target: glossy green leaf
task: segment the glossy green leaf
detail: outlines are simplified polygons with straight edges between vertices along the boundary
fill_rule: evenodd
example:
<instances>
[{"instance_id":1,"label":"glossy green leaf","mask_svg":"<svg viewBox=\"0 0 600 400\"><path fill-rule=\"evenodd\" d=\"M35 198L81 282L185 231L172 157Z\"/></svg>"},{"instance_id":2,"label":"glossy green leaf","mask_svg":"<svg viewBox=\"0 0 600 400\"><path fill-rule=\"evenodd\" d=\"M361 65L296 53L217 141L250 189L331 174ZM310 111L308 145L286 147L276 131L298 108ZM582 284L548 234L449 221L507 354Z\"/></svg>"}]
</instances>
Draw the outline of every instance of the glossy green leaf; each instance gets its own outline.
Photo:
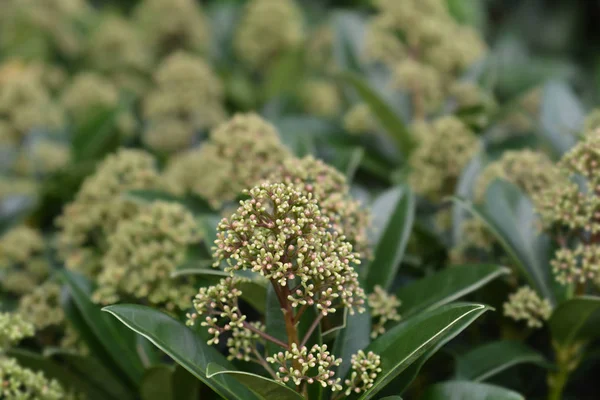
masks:
<instances>
[{"instance_id":1,"label":"glossy green leaf","mask_svg":"<svg viewBox=\"0 0 600 400\"><path fill-rule=\"evenodd\" d=\"M269 335L285 343L288 342L287 332L283 316L283 312L274 289L271 284L267 287L266 306L265 319L266 331ZM280 346L270 342L267 342L266 346L268 355L274 354L282 350Z\"/></svg>"},{"instance_id":2,"label":"glossy green leaf","mask_svg":"<svg viewBox=\"0 0 600 400\"><path fill-rule=\"evenodd\" d=\"M475 265L452 266L445 268L434 274L420 279L400 288L395 294L401 302L400 312L403 318L427 310L452 302L477 290L498 277L509 274L510 270L505 267L487 264Z\"/></svg>"},{"instance_id":3,"label":"glossy green leaf","mask_svg":"<svg viewBox=\"0 0 600 400\"><path fill-rule=\"evenodd\" d=\"M346 317L346 326L340 330L334 344L333 353L335 356L341 358L342 362L337 370L337 374L340 378L346 376L351 367L350 361L352 355L365 348L369 345L370 341L371 323L371 318L367 310L363 313L356 313L353 315L348 314Z\"/></svg>"},{"instance_id":4,"label":"glossy green leaf","mask_svg":"<svg viewBox=\"0 0 600 400\"><path fill-rule=\"evenodd\" d=\"M549 365L545 358L542 354L522 343L513 341L497 341L477 347L461 355L457 358L456 375L458 379L473 381L484 381L497 374L516 365L527 363L545 367Z\"/></svg>"},{"instance_id":5,"label":"glossy green leaf","mask_svg":"<svg viewBox=\"0 0 600 400\"><path fill-rule=\"evenodd\" d=\"M161 363L159 351L148 340L142 336L136 334L136 349L137 353L145 368L155 366Z\"/></svg>"},{"instance_id":6,"label":"glossy green leaf","mask_svg":"<svg viewBox=\"0 0 600 400\"><path fill-rule=\"evenodd\" d=\"M548 323L551 331L553 340L562 346L567 346L578 340L600 337L600 328L590 329L590 322L595 321L594 317L600 312L600 297L590 296L583 296L568 300L560 304L554 311Z\"/></svg>"},{"instance_id":7,"label":"glossy green leaf","mask_svg":"<svg viewBox=\"0 0 600 400\"><path fill-rule=\"evenodd\" d=\"M245 372L228 370L215 363L209 363L206 373L209 378L212 378L221 375L231 376L247 387L261 399L270 400L270 399L285 400L300 400L304 398L301 395L283 384L256 374Z\"/></svg>"},{"instance_id":8,"label":"glossy green leaf","mask_svg":"<svg viewBox=\"0 0 600 400\"><path fill-rule=\"evenodd\" d=\"M395 112L389 104L362 78L354 73L347 72L340 75L342 80L353 87L358 93L363 101L368 105L370 110L379 122L391 139L395 141L402 154L407 158L414 146L414 141L409 131L399 113Z\"/></svg>"},{"instance_id":9,"label":"glossy green leaf","mask_svg":"<svg viewBox=\"0 0 600 400\"><path fill-rule=\"evenodd\" d=\"M393 328L378 338L367 347L364 351L372 351L381 356L381 366L382 370L373 386L361 395L360 399L371 399L396 377L429 350L449 335L454 336L467 327L490 308L481 304L461 303L453 303L416 316Z\"/></svg>"},{"instance_id":10,"label":"glossy green leaf","mask_svg":"<svg viewBox=\"0 0 600 400\"><path fill-rule=\"evenodd\" d=\"M206 376L206 369L210 363L214 362L224 366L230 370L236 369L216 350L185 325L169 316L151 308L139 305L113 305L102 309L111 314L130 329L146 338L178 363L224 398L234 400L241 399L255 399L254 395L238 382L230 377L221 375L210 379Z\"/></svg>"},{"instance_id":11,"label":"glossy green leaf","mask_svg":"<svg viewBox=\"0 0 600 400\"><path fill-rule=\"evenodd\" d=\"M578 135L582 129L585 117L585 111L581 103L572 90L565 82L554 81L548 83L544 86L542 94L540 120L541 132L551 145L556 154L560 155L564 153L576 143Z\"/></svg>"},{"instance_id":12,"label":"glossy green leaf","mask_svg":"<svg viewBox=\"0 0 600 400\"><path fill-rule=\"evenodd\" d=\"M420 400L526 400L523 396L516 392L497 386L486 384L463 381L451 381L433 385L426 390L420 398Z\"/></svg>"},{"instance_id":13,"label":"glossy green leaf","mask_svg":"<svg viewBox=\"0 0 600 400\"><path fill-rule=\"evenodd\" d=\"M75 304L89 329L94 336L108 355L119 368L122 374L127 377L135 386L141 382L144 369L135 349L135 336L129 331L125 329L112 318L106 314L102 312L98 306L90 301L90 294L87 290L82 279L69 271L63 270L60 276L68 288Z\"/></svg>"},{"instance_id":14,"label":"glossy green leaf","mask_svg":"<svg viewBox=\"0 0 600 400\"><path fill-rule=\"evenodd\" d=\"M479 206L461 198L453 198L456 202L481 219L492 233L532 287L552 302L556 301L552 289L552 279L547 259L550 249L550 242L548 236L539 233L535 212L531 203L515 186L503 181L497 180L491 184L486 193L486 197L483 205Z\"/></svg>"},{"instance_id":15,"label":"glossy green leaf","mask_svg":"<svg viewBox=\"0 0 600 400\"><path fill-rule=\"evenodd\" d=\"M94 400L126 400L135 398L127 391L119 391L119 387L105 387L96 384L88 378L92 377L86 374L82 374L77 370L70 370L60 365L49 358L27 350L19 349L12 349L7 352L7 356L14 358L24 367L37 371L43 372L46 377L52 379L56 379L63 387L74 390L85 394L87 399ZM108 384L115 383L111 379L103 383Z\"/></svg>"},{"instance_id":16,"label":"glossy green leaf","mask_svg":"<svg viewBox=\"0 0 600 400\"><path fill-rule=\"evenodd\" d=\"M141 400L177 400L173 395L173 379L174 368L170 366L163 365L150 368L146 370L140 386L140 394Z\"/></svg>"},{"instance_id":17,"label":"glossy green leaf","mask_svg":"<svg viewBox=\"0 0 600 400\"><path fill-rule=\"evenodd\" d=\"M404 254L413 225L415 212L415 203L414 198L409 188L405 186L400 186L389 190L379 198L396 200L391 207L391 213L386 221L379 221L382 232L375 248L373 260L369 264L366 276L366 291L371 292L377 284L387 290L392 284L397 272Z\"/></svg>"}]
</instances>

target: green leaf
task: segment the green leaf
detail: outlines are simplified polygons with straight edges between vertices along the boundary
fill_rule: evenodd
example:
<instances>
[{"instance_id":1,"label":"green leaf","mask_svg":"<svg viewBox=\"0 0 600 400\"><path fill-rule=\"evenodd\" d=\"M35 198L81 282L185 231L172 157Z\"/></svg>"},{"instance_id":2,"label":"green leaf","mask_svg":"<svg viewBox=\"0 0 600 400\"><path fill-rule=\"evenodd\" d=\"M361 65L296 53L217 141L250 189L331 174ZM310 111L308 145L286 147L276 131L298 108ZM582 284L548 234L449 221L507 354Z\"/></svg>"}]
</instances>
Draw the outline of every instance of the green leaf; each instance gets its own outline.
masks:
<instances>
[{"instance_id":1,"label":"green leaf","mask_svg":"<svg viewBox=\"0 0 600 400\"><path fill-rule=\"evenodd\" d=\"M423 311L432 309L456 300L484 286L493 280L510 272L506 267L486 264L477 265L450 266L430 276L424 277L399 289L395 294L401 302L400 313L404 318Z\"/></svg>"},{"instance_id":2,"label":"green leaf","mask_svg":"<svg viewBox=\"0 0 600 400\"><path fill-rule=\"evenodd\" d=\"M107 369L104 365L94 358L77 354L59 349L48 354L52 359L56 359L72 373L76 375L86 382L95 391L99 391L102 393L109 393L103 398L107 397L117 399L131 399L136 398L131 392L119 379L123 377L113 375L112 371Z\"/></svg>"},{"instance_id":3,"label":"green leaf","mask_svg":"<svg viewBox=\"0 0 600 400\"><path fill-rule=\"evenodd\" d=\"M448 336L454 336L464 329L490 308L482 304L456 303L444 306L434 310L420 314L395 327L378 338L367 347L364 351L372 351L381 356L381 366L382 370L373 386L361 395L360 399L371 399L397 376L426 352Z\"/></svg>"},{"instance_id":4,"label":"green leaf","mask_svg":"<svg viewBox=\"0 0 600 400\"><path fill-rule=\"evenodd\" d=\"M283 312L274 289L270 283L267 288L265 320L266 328L266 333L275 338L285 343L288 342L287 332L283 316ZM268 341L266 345L268 355L270 356L282 350L281 347Z\"/></svg>"},{"instance_id":5,"label":"green leaf","mask_svg":"<svg viewBox=\"0 0 600 400\"><path fill-rule=\"evenodd\" d=\"M224 398L234 400L241 399L255 399L256 397L235 380L227 376L220 376L208 379L205 372L209 363L214 362L233 370L234 368L219 352L210 346L201 338L185 325L169 316L151 308L139 305L111 305L102 310L110 313L130 329L146 338L178 363Z\"/></svg>"},{"instance_id":6,"label":"green leaf","mask_svg":"<svg viewBox=\"0 0 600 400\"><path fill-rule=\"evenodd\" d=\"M478 206L467 200L459 198L453 200L482 220L515 264L520 270L524 277L535 290L554 304L555 299L552 287L552 278L547 264L550 242L548 237L539 233L535 212L531 203L515 186L503 181L497 180L491 184L486 193L484 204Z\"/></svg>"},{"instance_id":7,"label":"green leaf","mask_svg":"<svg viewBox=\"0 0 600 400\"><path fill-rule=\"evenodd\" d=\"M201 382L197 379L188 371L180 365L176 365L174 374L173 375L173 398L177 400L198 400L200 393Z\"/></svg>"},{"instance_id":8,"label":"green leaf","mask_svg":"<svg viewBox=\"0 0 600 400\"><path fill-rule=\"evenodd\" d=\"M340 74L340 78L346 83L352 86L358 93L363 101L368 105L370 110L390 137L397 145L402 154L407 158L414 147L414 140L404 122L400 116L369 84L358 75L350 72Z\"/></svg>"},{"instance_id":9,"label":"green leaf","mask_svg":"<svg viewBox=\"0 0 600 400\"><path fill-rule=\"evenodd\" d=\"M269 400L273 399L282 400L303 400L302 396L290 388L281 383L275 381L262 376L246 372L228 370L215 363L210 363L207 368L206 374L210 378L221 375L231 376L247 387L261 399Z\"/></svg>"},{"instance_id":10,"label":"green leaf","mask_svg":"<svg viewBox=\"0 0 600 400\"><path fill-rule=\"evenodd\" d=\"M348 314L346 318L346 326L338 332L338 336L334 344L333 354L343 360L337 370L337 376L342 377L346 376L351 367L350 359L352 355L365 348L369 345L370 341L371 323L371 318L367 310L363 313L356 313L353 315Z\"/></svg>"},{"instance_id":11,"label":"green leaf","mask_svg":"<svg viewBox=\"0 0 600 400\"><path fill-rule=\"evenodd\" d=\"M483 381L513 366L525 363L546 367L549 365L543 355L523 343L512 341L497 341L477 347L461 355L457 359L457 369L456 374L458 379L473 381Z\"/></svg>"},{"instance_id":12,"label":"green leaf","mask_svg":"<svg viewBox=\"0 0 600 400\"><path fill-rule=\"evenodd\" d=\"M479 0L446 0L450 13L459 23L473 26L481 30L485 24L487 15L486 14L485 3Z\"/></svg>"},{"instance_id":13,"label":"green leaf","mask_svg":"<svg viewBox=\"0 0 600 400\"><path fill-rule=\"evenodd\" d=\"M117 129L117 119L120 113L124 111L131 99L127 99L114 108L104 109L99 109L82 124L78 126L72 140L72 145L73 161L77 162L91 159L98 160L111 151L117 148L119 144L119 133Z\"/></svg>"},{"instance_id":14,"label":"green leaf","mask_svg":"<svg viewBox=\"0 0 600 400\"><path fill-rule=\"evenodd\" d=\"M302 47L289 51L281 55L267 73L263 91L265 96L264 101L271 100L280 95L294 92L299 83L302 82L302 77L304 68Z\"/></svg>"},{"instance_id":15,"label":"green leaf","mask_svg":"<svg viewBox=\"0 0 600 400\"><path fill-rule=\"evenodd\" d=\"M170 366L162 365L150 368L146 370L140 387L140 394L141 400L177 400L173 395L173 379L174 368Z\"/></svg>"},{"instance_id":16,"label":"green leaf","mask_svg":"<svg viewBox=\"0 0 600 400\"><path fill-rule=\"evenodd\" d=\"M145 368L159 365L161 363L160 356L157 350L147 339L140 335L136 335L136 350L141 361Z\"/></svg>"},{"instance_id":17,"label":"green leaf","mask_svg":"<svg viewBox=\"0 0 600 400\"><path fill-rule=\"evenodd\" d=\"M571 299L561 303L554 311L548 323L552 336L553 340L563 347L567 347L577 340L588 339L600 336L600 329L596 326L594 330L590 329L590 322L595 320L594 318L600 310L600 297L590 296L583 296Z\"/></svg>"},{"instance_id":18,"label":"green leaf","mask_svg":"<svg viewBox=\"0 0 600 400\"><path fill-rule=\"evenodd\" d=\"M583 123L585 118L585 112L583 106L570 87L565 82L556 81L548 83L544 86L542 95L540 119L541 131L544 136L549 142L557 155L562 155L576 143L577 137L583 127Z\"/></svg>"},{"instance_id":19,"label":"green leaf","mask_svg":"<svg viewBox=\"0 0 600 400\"><path fill-rule=\"evenodd\" d=\"M133 395L126 391L120 393L116 387L110 387L96 386L93 381L88 380L89 376L79 374L78 371L71 371L58 364L51 359L29 351L21 349L12 349L7 352L7 356L14 358L24 367L37 371L43 372L46 377L50 379L56 379L64 387L68 389L72 389L85 394L87 399L96 400L104 400L111 399L115 400L124 399L133 399ZM113 383L110 380L104 383L107 384Z\"/></svg>"},{"instance_id":20,"label":"green leaf","mask_svg":"<svg viewBox=\"0 0 600 400\"><path fill-rule=\"evenodd\" d=\"M463 381L448 381L450 382L439 383L432 386L427 389L420 398L420 400L525 400L525 397L516 392L497 386L486 384Z\"/></svg>"},{"instance_id":21,"label":"green leaf","mask_svg":"<svg viewBox=\"0 0 600 400\"><path fill-rule=\"evenodd\" d=\"M73 300L90 331L95 337L105 351L119 368L122 374L128 378L131 382L137 386L141 381L144 369L140 360L135 350L134 340L134 336L106 314L102 313L101 309L90 301L89 296L82 279L69 271L63 270L60 275L62 280L67 286L72 296Z\"/></svg>"},{"instance_id":22,"label":"green leaf","mask_svg":"<svg viewBox=\"0 0 600 400\"><path fill-rule=\"evenodd\" d=\"M361 58L361 43L364 37L365 29L365 23L364 19L360 14L347 11L335 11L333 14L333 21L332 25L335 33L333 47L333 55L336 61L339 70L349 70L357 73L361 72L362 68L360 60Z\"/></svg>"},{"instance_id":23,"label":"green leaf","mask_svg":"<svg viewBox=\"0 0 600 400\"><path fill-rule=\"evenodd\" d=\"M371 293L376 285L380 285L383 289L387 290L392 284L404 254L413 225L415 212L415 203L414 198L409 188L405 186L400 186L387 191L377 199L396 200L390 205L392 211L386 221L378 221L383 230L376 245L373 259L369 264L366 276L366 290ZM376 199L373 209L377 210L378 201Z\"/></svg>"},{"instance_id":24,"label":"green leaf","mask_svg":"<svg viewBox=\"0 0 600 400\"><path fill-rule=\"evenodd\" d=\"M210 214L214 212L211 206L202 198L196 195L180 196L174 195L168 192L157 190L130 190L123 195L141 203L151 203L157 201L171 202L181 204L197 215Z\"/></svg>"}]
</instances>

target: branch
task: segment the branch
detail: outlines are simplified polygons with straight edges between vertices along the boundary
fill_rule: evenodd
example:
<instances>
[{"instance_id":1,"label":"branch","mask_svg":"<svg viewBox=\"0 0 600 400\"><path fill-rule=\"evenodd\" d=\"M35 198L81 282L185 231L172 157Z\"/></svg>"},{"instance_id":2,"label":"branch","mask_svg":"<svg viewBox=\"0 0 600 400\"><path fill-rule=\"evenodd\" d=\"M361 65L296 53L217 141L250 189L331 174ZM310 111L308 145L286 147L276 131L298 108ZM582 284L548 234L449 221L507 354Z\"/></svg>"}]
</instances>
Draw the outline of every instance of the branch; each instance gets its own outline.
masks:
<instances>
[{"instance_id":1,"label":"branch","mask_svg":"<svg viewBox=\"0 0 600 400\"><path fill-rule=\"evenodd\" d=\"M262 337L262 338L280 346L287 350L288 348L289 350L288 344L285 343L256 328L247 322L243 320L243 327L257 334Z\"/></svg>"},{"instance_id":2,"label":"branch","mask_svg":"<svg viewBox=\"0 0 600 400\"><path fill-rule=\"evenodd\" d=\"M312 334L319 324L322 318L323 318L323 314L319 312L319 315L314 321L307 332L300 345L300 347L305 346L309 339Z\"/></svg>"}]
</instances>

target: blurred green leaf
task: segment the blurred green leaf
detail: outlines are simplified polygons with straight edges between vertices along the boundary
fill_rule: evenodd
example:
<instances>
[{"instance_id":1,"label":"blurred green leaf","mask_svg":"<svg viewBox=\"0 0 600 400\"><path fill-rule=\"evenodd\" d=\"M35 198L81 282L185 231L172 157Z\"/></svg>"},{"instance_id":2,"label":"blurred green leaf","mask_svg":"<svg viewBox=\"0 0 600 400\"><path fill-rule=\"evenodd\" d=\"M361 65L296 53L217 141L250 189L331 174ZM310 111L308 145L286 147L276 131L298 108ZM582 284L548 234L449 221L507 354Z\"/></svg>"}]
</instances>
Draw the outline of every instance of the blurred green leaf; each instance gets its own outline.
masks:
<instances>
[{"instance_id":1,"label":"blurred green leaf","mask_svg":"<svg viewBox=\"0 0 600 400\"><path fill-rule=\"evenodd\" d=\"M525 363L532 364L544 367L548 367L549 363L542 354L522 343L514 341L495 341L472 349L457 357L456 375L457 379L473 381L484 381L497 374L516 365Z\"/></svg>"},{"instance_id":2,"label":"blurred green leaf","mask_svg":"<svg viewBox=\"0 0 600 400\"><path fill-rule=\"evenodd\" d=\"M600 312L600 297L590 296L584 296L571 299L561 303L554 311L548 323L552 335L552 339L565 348L578 340L596 338L600 337L600 327L596 326L595 329L590 329L589 323L596 313Z\"/></svg>"},{"instance_id":3,"label":"blurred green leaf","mask_svg":"<svg viewBox=\"0 0 600 400\"><path fill-rule=\"evenodd\" d=\"M298 86L302 82L304 71L304 65L303 61L304 53L301 47L289 51L281 55L274 64L267 72L263 90L264 97L264 101L270 100L282 95L295 92Z\"/></svg>"},{"instance_id":4,"label":"blurred green leaf","mask_svg":"<svg viewBox=\"0 0 600 400\"><path fill-rule=\"evenodd\" d=\"M119 115L127 107L126 102L121 102L117 107L106 109L98 109L85 120L85 122L76 127L72 140L72 156L74 162L79 162L91 160L100 160L107 154L117 148L120 143L119 133L117 129L117 119Z\"/></svg>"},{"instance_id":5,"label":"blurred green leaf","mask_svg":"<svg viewBox=\"0 0 600 400\"><path fill-rule=\"evenodd\" d=\"M55 359L69 371L87 382L96 390L110 394L111 398L118 399L131 399L135 397L131 392L118 378L113 375L113 371L108 370L104 365L94 358L90 356L85 356L66 351L62 349L57 349L46 356Z\"/></svg>"},{"instance_id":6,"label":"blurred green leaf","mask_svg":"<svg viewBox=\"0 0 600 400\"><path fill-rule=\"evenodd\" d=\"M382 371L372 387L364 392L358 397L362 400L372 398L397 376L448 335L454 336L469 325L482 314L489 310L489 307L480 304L456 303L441 307L432 311L423 313L393 328L378 338L367 347L364 351L372 351L381 356L381 365Z\"/></svg>"},{"instance_id":7,"label":"blurred green leaf","mask_svg":"<svg viewBox=\"0 0 600 400\"><path fill-rule=\"evenodd\" d=\"M210 378L221 375L231 376L247 387L261 399L268 400L275 399L280 400L301 400L305 398L290 388L281 383L275 381L258 375L246 372L228 370L215 363L210 363L207 368L206 375Z\"/></svg>"},{"instance_id":8,"label":"blurred green leaf","mask_svg":"<svg viewBox=\"0 0 600 400\"><path fill-rule=\"evenodd\" d=\"M532 287L536 289L541 295L554 303L555 297L552 288L552 278L547 264L550 247L549 238L538 231L535 212L531 203L515 186L503 181L495 180L487 190L484 203L480 206L460 198L453 198L457 203L482 220L510 257Z\"/></svg>"},{"instance_id":9,"label":"blurred green leaf","mask_svg":"<svg viewBox=\"0 0 600 400\"><path fill-rule=\"evenodd\" d=\"M486 17L486 11L484 1L480 0L446 0L447 5L451 15L460 23L473 26L480 30L485 27Z\"/></svg>"},{"instance_id":10,"label":"blurred green leaf","mask_svg":"<svg viewBox=\"0 0 600 400\"><path fill-rule=\"evenodd\" d=\"M211 378L207 377L205 372L208 365L213 362L232 370L236 369L219 352L210 346L198 335L182 323L165 314L151 308L139 305L113 305L102 309L111 314L131 330L145 337L178 363L224 398L233 400L244 399L253 399L257 398L242 385L232 378L224 375Z\"/></svg>"},{"instance_id":11,"label":"blurred green leaf","mask_svg":"<svg viewBox=\"0 0 600 400\"><path fill-rule=\"evenodd\" d=\"M525 400L525 397L516 392L497 386L486 384L463 381L448 381L450 382L439 383L432 386L427 389L420 398L420 400Z\"/></svg>"},{"instance_id":12,"label":"blurred green leaf","mask_svg":"<svg viewBox=\"0 0 600 400\"><path fill-rule=\"evenodd\" d=\"M343 81L354 88L358 93L363 101L368 105L370 110L390 137L398 146L398 148L406 159L414 147L414 141L407 127L399 113L395 112L387 102L359 75L349 72L345 72L339 75Z\"/></svg>"},{"instance_id":13,"label":"blurred green leaf","mask_svg":"<svg viewBox=\"0 0 600 400\"><path fill-rule=\"evenodd\" d=\"M177 400L198 400L200 393L201 382L197 379L188 371L180 365L176 365L174 374L173 375L173 397Z\"/></svg>"},{"instance_id":14,"label":"blurred green leaf","mask_svg":"<svg viewBox=\"0 0 600 400\"><path fill-rule=\"evenodd\" d=\"M509 274L510 270L502 266L486 264L473 264L460 266L450 266L432 275L420 279L400 288L396 293L397 298L401 301L400 313L404 319L411 315L435 308L459 299L477 290L498 277Z\"/></svg>"},{"instance_id":15,"label":"blurred green leaf","mask_svg":"<svg viewBox=\"0 0 600 400\"><path fill-rule=\"evenodd\" d=\"M392 284L401 262L411 233L414 220L415 210L415 203L414 198L410 190L407 186L399 186L389 190L376 199L372 209L377 210L376 205L384 201L397 200L391 204L389 204L384 208L393 210L386 221L377 221L384 224L379 227L382 232L376 245L373 259L368 266L365 280L366 282L366 290L371 293L377 284L387 291Z\"/></svg>"},{"instance_id":16,"label":"blurred green leaf","mask_svg":"<svg viewBox=\"0 0 600 400\"><path fill-rule=\"evenodd\" d=\"M191 195L185 196L178 196L164 191L156 190L132 190L124 194L124 196L141 203L151 203L157 201L171 202L181 204L196 215L212 214L214 211L207 201L200 197Z\"/></svg>"},{"instance_id":17,"label":"blurred green leaf","mask_svg":"<svg viewBox=\"0 0 600 400\"><path fill-rule=\"evenodd\" d=\"M136 386L141 382L144 368L135 350L134 336L106 314L102 313L101 309L90 301L90 293L87 291L82 278L67 270L63 270L60 275L62 280L68 288L75 304L79 310L83 319L91 332L122 373Z\"/></svg>"},{"instance_id":18,"label":"blurred green leaf","mask_svg":"<svg viewBox=\"0 0 600 400\"><path fill-rule=\"evenodd\" d=\"M585 111L582 104L571 89L565 82L555 81L545 85L543 89L541 102L540 125L541 132L550 144L557 155L561 155L571 148L577 142L577 136L582 130L585 117Z\"/></svg>"},{"instance_id":19,"label":"blurred green leaf","mask_svg":"<svg viewBox=\"0 0 600 400\"><path fill-rule=\"evenodd\" d=\"M85 394L87 399L94 400L106 400L110 399L117 400L121 399L125 400L135 398L127 391L120 391L120 385L115 381L109 380L103 383L110 386L97 385L89 379L94 377L88 373L80 374L78 370L71 371L55 362L51 359L30 351L21 349L12 349L7 352L7 356L14 358L24 367L37 371L43 372L46 377L50 379L55 379L64 387Z\"/></svg>"},{"instance_id":20,"label":"blurred green leaf","mask_svg":"<svg viewBox=\"0 0 600 400\"><path fill-rule=\"evenodd\" d=\"M365 21L359 14L349 11L337 11L333 13L332 23L334 30L334 37L333 54L337 65L340 70L348 70L354 72L360 72L362 69L361 61L362 41L364 37L365 27Z\"/></svg>"},{"instance_id":21,"label":"blurred green leaf","mask_svg":"<svg viewBox=\"0 0 600 400\"><path fill-rule=\"evenodd\" d=\"M173 379L174 368L171 366L162 365L160 366L155 366L146 370L140 386L140 394L141 400L177 400L173 395Z\"/></svg>"}]
</instances>

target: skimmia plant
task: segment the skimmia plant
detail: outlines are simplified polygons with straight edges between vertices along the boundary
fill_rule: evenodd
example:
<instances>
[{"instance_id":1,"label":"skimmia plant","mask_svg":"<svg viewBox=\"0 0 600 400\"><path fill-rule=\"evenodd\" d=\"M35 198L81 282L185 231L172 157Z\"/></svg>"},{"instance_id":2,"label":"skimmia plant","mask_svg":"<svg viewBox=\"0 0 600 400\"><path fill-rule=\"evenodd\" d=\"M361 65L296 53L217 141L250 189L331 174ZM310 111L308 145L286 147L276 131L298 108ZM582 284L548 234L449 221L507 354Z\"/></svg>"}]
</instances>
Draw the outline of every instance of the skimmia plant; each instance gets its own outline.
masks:
<instances>
[{"instance_id":1,"label":"skimmia plant","mask_svg":"<svg viewBox=\"0 0 600 400\"><path fill-rule=\"evenodd\" d=\"M595 377L600 371L600 112L597 108L596 57L579 34L595 31L593 6L573 1L359 0L314 1L290 0L2 0L0 10L0 399L155 400L365 400L370 399L403 400L596 400Z\"/></svg>"}]
</instances>

